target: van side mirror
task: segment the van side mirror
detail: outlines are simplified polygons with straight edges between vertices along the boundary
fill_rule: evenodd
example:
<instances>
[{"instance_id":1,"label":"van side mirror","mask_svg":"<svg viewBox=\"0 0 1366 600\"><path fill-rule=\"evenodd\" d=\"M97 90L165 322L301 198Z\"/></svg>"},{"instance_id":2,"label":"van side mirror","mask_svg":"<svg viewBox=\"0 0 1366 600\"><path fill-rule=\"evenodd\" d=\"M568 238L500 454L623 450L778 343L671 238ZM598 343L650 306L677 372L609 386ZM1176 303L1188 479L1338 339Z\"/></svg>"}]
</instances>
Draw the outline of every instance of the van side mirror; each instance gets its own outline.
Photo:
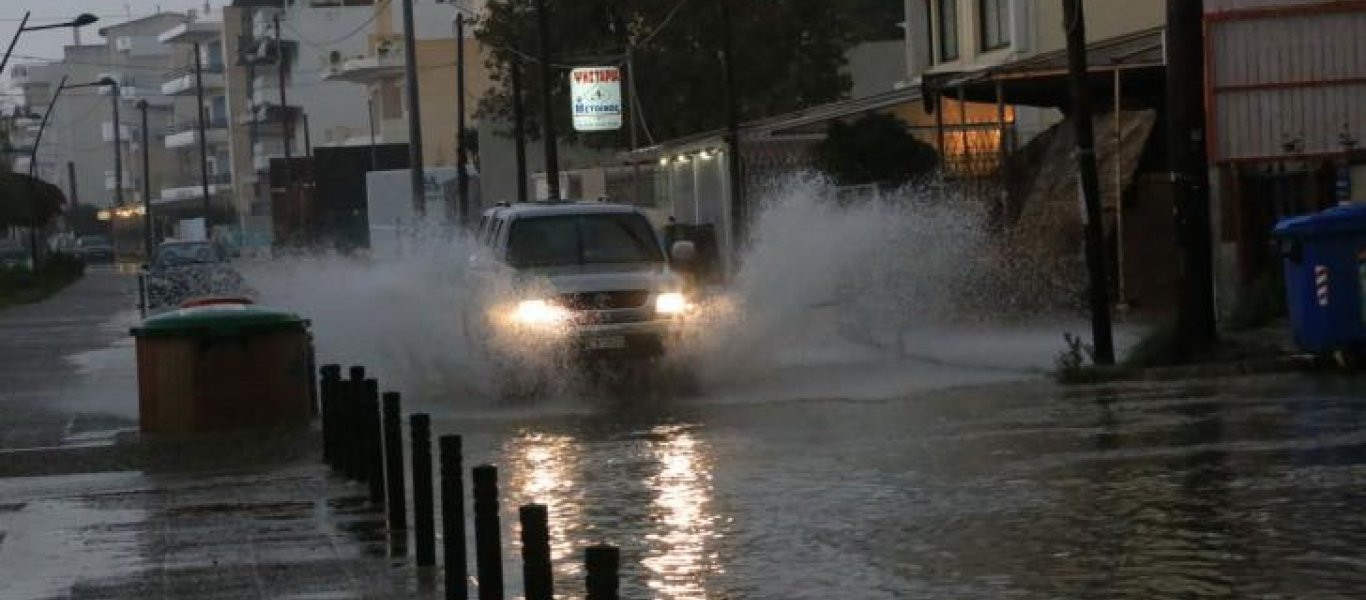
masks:
<instances>
[{"instance_id":1,"label":"van side mirror","mask_svg":"<svg viewBox=\"0 0 1366 600\"><path fill-rule=\"evenodd\" d=\"M697 258L697 251L694 242L686 240L681 240L673 243L670 250L670 257L672 261L679 266L684 267L692 266L695 262Z\"/></svg>"}]
</instances>

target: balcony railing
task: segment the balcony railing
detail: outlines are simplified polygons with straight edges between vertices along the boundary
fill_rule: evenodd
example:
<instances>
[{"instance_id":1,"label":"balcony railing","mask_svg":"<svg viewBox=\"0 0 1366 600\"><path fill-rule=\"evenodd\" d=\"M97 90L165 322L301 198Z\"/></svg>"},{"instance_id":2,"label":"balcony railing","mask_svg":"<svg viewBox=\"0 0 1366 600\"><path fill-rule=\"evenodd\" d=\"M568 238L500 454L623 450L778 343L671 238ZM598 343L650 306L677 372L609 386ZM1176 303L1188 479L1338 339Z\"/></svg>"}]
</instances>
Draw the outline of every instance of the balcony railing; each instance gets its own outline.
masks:
<instances>
[{"instance_id":1,"label":"balcony railing","mask_svg":"<svg viewBox=\"0 0 1366 600\"><path fill-rule=\"evenodd\" d=\"M164 132L166 136L191 131L196 131L199 123L195 120L190 120L167 125ZM211 118L204 123L205 129L220 129L228 127L226 118L220 116Z\"/></svg>"},{"instance_id":2,"label":"balcony railing","mask_svg":"<svg viewBox=\"0 0 1366 600\"><path fill-rule=\"evenodd\" d=\"M188 65L171 70L163 74L163 82L170 82L188 76L193 77L195 73L195 69L194 65ZM202 74L222 74L225 67L221 64L204 64Z\"/></svg>"}]
</instances>

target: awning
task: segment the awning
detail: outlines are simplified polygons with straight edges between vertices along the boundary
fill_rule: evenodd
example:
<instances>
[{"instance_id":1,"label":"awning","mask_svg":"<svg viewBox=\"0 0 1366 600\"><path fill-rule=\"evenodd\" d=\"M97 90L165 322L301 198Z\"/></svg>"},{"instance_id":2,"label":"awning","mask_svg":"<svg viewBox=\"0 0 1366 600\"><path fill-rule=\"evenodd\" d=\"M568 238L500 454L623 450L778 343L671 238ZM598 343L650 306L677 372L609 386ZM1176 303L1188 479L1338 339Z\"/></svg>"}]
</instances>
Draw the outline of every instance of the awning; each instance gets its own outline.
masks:
<instances>
[{"instance_id":1,"label":"awning","mask_svg":"<svg viewBox=\"0 0 1366 600\"><path fill-rule=\"evenodd\" d=\"M1067 53L1065 49L1040 54L994 67L968 72L958 72L926 75L921 82L926 100L940 95L980 102L996 102L999 89L1006 104L1063 108L1070 104L1068 85ZM1093 97L1097 110L1102 109L1101 102L1112 102L1116 72L1121 80L1121 96L1128 108L1158 108L1163 100L1165 76L1164 39L1165 28L1159 27L1092 43L1086 50Z\"/></svg>"}]
</instances>

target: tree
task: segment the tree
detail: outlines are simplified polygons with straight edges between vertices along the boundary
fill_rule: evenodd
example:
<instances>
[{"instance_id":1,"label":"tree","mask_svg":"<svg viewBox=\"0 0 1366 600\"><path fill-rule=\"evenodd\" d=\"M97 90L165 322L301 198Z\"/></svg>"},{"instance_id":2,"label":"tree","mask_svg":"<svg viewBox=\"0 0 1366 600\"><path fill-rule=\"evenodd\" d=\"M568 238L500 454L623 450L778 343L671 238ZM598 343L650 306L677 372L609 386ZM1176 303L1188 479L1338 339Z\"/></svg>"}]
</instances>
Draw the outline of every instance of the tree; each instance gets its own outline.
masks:
<instances>
[{"instance_id":1,"label":"tree","mask_svg":"<svg viewBox=\"0 0 1366 600\"><path fill-rule=\"evenodd\" d=\"M45 228L62 214L66 199L60 188L43 180L20 173L4 172L0 174L0 228L8 227Z\"/></svg>"},{"instance_id":2,"label":"tree","mask_svg":"<svg viewBox=\"0 0 1366 600\"><path fill-rule=\"evenodd\" d=\"M558 131L571 135L567 71L573 65L594 66L622 64L626 46L633 47L635 86L651 135L658 141L723 127L725 117L719 56L721 23L718 1L731 1L732 28L736 57L737 105L742 118L781 113L837 99L847 92L852 82L842 71L845 51L856 42L848 13L829 0L691 0L686 1L564 0L547 3L553 26L550 33L556 77L552 91ZM481 112L505 123L511 122L510 64L519 58L524 64L523 90L528 135L539 136L539 103L541 84L535 61L538 49L534 0L499 0L492 2L475 35L491 50L487 64L494 87L481 103ZM625 135L587 135L583 141L597 147L625 146Z\"/></svg>"},{"instance_id":3,"label":"tree","mask_svg":"<svg viewBox=\"0 0 1366 600\"><path fill-rule=\"evenodd\" d=\"M900 184L931 172L938 163L937 153L933 147L915 138L904 123L894 115L881 113L870 113L850 123L835 121L829 126L826 137L813 150L817 167L839 185L856 185L872 183L889 184Z\"/></svg>"}]
</instances>

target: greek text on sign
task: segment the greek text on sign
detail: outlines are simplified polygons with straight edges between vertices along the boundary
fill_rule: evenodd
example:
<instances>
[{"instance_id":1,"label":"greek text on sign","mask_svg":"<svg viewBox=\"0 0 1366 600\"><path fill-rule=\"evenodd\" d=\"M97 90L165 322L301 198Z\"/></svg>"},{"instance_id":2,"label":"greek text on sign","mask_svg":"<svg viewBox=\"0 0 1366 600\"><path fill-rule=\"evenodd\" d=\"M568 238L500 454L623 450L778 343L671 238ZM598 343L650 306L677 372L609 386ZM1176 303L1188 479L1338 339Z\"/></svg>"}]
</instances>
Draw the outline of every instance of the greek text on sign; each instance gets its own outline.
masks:
<instances>
[{"instance_id":1,"label":"greek text on sign","mask_svg":"<svg viewBox=\"0 0 1366 600\"><path fill-rule=\"evenodd\" d=\"M570 73L570 92L572 103L573 125L576 131L602 131L619 129L622 125L621 78L619 69L615 67L574 68Z\"/></svg>"}]
</instances>

